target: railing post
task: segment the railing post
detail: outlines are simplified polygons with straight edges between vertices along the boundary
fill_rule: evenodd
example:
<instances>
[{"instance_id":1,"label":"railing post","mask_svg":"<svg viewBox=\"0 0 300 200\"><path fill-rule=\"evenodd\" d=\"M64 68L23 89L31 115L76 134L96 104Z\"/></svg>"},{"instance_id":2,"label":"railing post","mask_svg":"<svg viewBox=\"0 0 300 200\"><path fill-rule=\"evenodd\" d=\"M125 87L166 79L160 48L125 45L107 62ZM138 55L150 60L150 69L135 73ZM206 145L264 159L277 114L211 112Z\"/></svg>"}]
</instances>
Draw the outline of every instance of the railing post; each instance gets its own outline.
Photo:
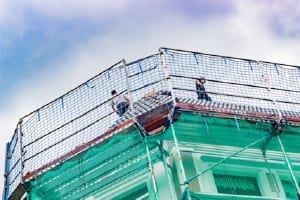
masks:
<instances>
[{"instance_id":1,"label":"railing post","mask_svg":"<svg viewBox=\"0 0 300 200\"><path fill-rule=\"evenodd\" d=\"M164 169L166 173L168 181L168 182L170 189L171 195L171 199L175 199L176 194L173 187L172 181L169 170L168 168L166 159L167 159L165 155L163 144L163 141L161 141L160 148L160 152L162 156L163 163Z\"/></svg>"},{"instance_id":2,"label":"railing post","mask_svg":"<svg viewBox=\"0 0 300 200\"><path fill-rule=\"evenodd\" d=\"M287 166L289 171L292 178L292 180L295 186L297 191L297 195L300 196L300 190L294 173L290 162L289 160L283 144L280 137L280 134L276 136L282 152ZM278 114L278 117L276 123L279 125L282 119L282 114L280 110L276 104L277 104L277 101L274 94L272 92L272 87L270 84L268 76L265 76L265 74L262 74L262 78L267 87L270 94L271 99ZM278 71L277 66L275 64L275 67L278 73Z\"/></svg>"},{"instance_id":3,"label":"railing post","mask_svg":"<svg viewBox=\"0 0 300 200\"><path fill-rule=\"evenodd\" d=\"M124 70L125 72L126 84L128 96L130 102L130 106L132 111L133 120L135 123L135 117L134 108L132 96L129 83L129 77L127 67L126 61L124 58L122 61Z\"/></svg>"},{"instance_id":4,"label":"railing post","mask_svg":"<svg viewBox=\"0 0 300 200\"><path fill-rule=\"evenodd\" d=\"M145 142L147 156L149 165L149 169L151 174L151 178L152 184L154 188L155 197L157 200L159 199L158 196L158 192L156 180L154 174L153 166L152 165L151 156L148 144L147 138L144 138Z\"/></svg>"},{"instance_id":5,"label":"railing post","mask_svg":"<svg viewBox=\"0 0 300 200\"><path fill-rule=\"evenodd\" d=\"M21 170L20 174L21 172L21 184L25 183L24 182L24 164L23 149L23 132L22 127L23 119L21 118L18 123L18 135L19 139L20 151L20 158Z\"/></svg>"},{"instance_id":6,"label":"railing post","mask_svg":"<svg viewBox=\"0 0 300 200\"><path fill-rule=\"evenodd\" d=\"M163 71L165 75L165 77L169 91L171 92L171 95L174 107L176 106L176 100L174 94L173 88L171 83L169 74L168 69L168 67L165 60L163 56L163 52L162 48L159 48L159 52L161 61L162 61L162 65Z\"/></svg>"},{"instance_id":7,"label":"railing post","mask_svg":"<svg viewBox=\"0 0 300 200\"><path fill-rule=\"evenodd\" d=\"M5 165L4 180L4 186L3 190L2 199L4 200L8 198L7 196L8 182L7 178L9 170L8 167L8 163L9 155L8 157L10 143L7 143L6 146L5 161Z\"/></svg>"},{"instance_id":8,"label":"railing post","mask_svg":"<svg viewBox=\"0 0 300 200\"><path fill-rule=\"evenodd\" d=\"M169 115L170 125L171 130L174 141L175 147L179 165L180 171L184 180L184 187L186 192L187 190L188 194L188 199L190 199L189 189L188 191L189 186L187 182L186 183L187 179L184 167L183 165L181 153L180 153L178 141L176 135L175 129L174 129L172 116ZM174 108L176 107L176 100L174 94L173 88L171 83L167 65L163 55L163 51L161 47L159 50L159 51L163 69L167 83L169 91L171 92L171 95L173 103ZM172 110L174 111L174 109Z\"/></svg>"},{"instance_id":9,"label":"railing post","mask_svg":"<svg viewBox=\"0 0 300 200\"><path fill-rule=\"evenodd\" d=\"M155 194L155 196L156 200L158 200L158 192L157 185L154 174L151 158L150 150L148 144L147 137L146 139L146 135L144 139L143 139L141 135L140 136L142 141L144 141L145 145L146 152L148 163L150 165L148 165L150 172L151 176L151 180ZM126 77L126 81L128 97L129 97L130 105L132 112L132 118L134 123L138 126L140 126L138 122L137 121L135 114L132 95L131 93L129 80L129 76L125 59L122 60ZM140 132L144 130L139 127Z\"/></svg>"},{"instance_id":10,"label":"railing post","mask_svg":"<svg viewBox=\"0 0 300 200\"><path fill-rule=\"evenodd\" d=\"M299 195L300 197L300 191L297 180L294 173L292 169L292 167L288 158L287 154L280 138L280 135L278 135L277 138L281 148L285 161L288 167L288 169L292 178L292 179L297 191L297 195Z\"/></svg>"}]
</instances>

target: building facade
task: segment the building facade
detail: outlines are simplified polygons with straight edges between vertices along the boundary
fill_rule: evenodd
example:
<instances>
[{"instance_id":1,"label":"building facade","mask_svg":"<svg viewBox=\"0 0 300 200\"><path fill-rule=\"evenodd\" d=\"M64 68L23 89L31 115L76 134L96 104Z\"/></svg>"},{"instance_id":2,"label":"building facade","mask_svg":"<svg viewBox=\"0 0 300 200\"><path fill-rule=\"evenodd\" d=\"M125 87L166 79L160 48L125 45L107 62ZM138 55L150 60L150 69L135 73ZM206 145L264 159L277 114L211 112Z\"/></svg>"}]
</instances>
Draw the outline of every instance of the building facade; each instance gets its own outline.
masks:
<instances>
[{"instance_id":1,"label":"building facade","mask_svg":"<svg viewBox=\"0 0 300 200\"><path fill-rule=\"evenodd\" d=\"M18 124L12 139L7 145L4 199L152 199L299 199L300 165L300 94L300 67L274 63L165 48L161 48L159 53L128 63L122 60L59 98L23 117ZM119 95L126 95L131 103L129 109L120 118L111 108L111 101L115 98L110 95L111 90L117 90ZM197 79L205 79L205 93L210 99L200 97L196 85Z\"/></svg>"}]
</instances>

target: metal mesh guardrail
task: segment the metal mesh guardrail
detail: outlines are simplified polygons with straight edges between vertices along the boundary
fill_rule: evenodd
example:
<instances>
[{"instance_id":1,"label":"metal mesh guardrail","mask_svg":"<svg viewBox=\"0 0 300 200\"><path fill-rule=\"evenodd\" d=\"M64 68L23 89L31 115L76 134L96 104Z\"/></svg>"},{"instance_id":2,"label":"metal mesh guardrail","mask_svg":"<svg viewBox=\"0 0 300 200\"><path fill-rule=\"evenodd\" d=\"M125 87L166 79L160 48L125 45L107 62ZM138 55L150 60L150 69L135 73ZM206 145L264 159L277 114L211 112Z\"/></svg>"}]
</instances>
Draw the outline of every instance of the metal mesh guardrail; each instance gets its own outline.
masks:
<instances>
[{"instance_id":1,"label":"metal mesh guardrail","mask_svg":"<svg viewBox=\"0 0 300 200\"><path fill-rule=\"evenodd\" d=\"M168 69L171 79L175 97L193 97L197 98L195 90L195 80L203 76L206 80L205 88L208 95L215 101L232 103L269 108L296 111L300 112L300 68L286 65L267 62L250 60L221 56L176 50L164 48L164 57L168 65Z\"/></svg>"},{"instance_id":2,"label":"metal mesh guardrail","mask_svg":"<svg viewBox=\"0 0 300 200\"><path fill-rule=\"evenodd\" d=\"M3 199L5 199L16 189L18 185L22 180L21 172L22 170L21 155L20 140L20 136L18 130L19 129L16 129L11 140L6 146L6 153L5 168L5 172L4 176L5 180L4 185Z\"/></svg>"},{"instance_id":3,"label":"metal mesh guardrail","mask_svg":"<svg viewBox=\"0 0 300 200\"><path fill-rule=\"evenodd\" d=\"M7 145L4 200L11 194L28 174L46 165L53 160L57 160L50 168L71 157L78 147L82 144L87 143L110 129L119 118L113 111L111 107L111 91L116 90L119 95L128 95L133 103L152 92L167 91L172 92L173 98L197 98L196 80L203 76L206 80L205 86L206 94L214 101L250 106L258 106L278 110L286 110L294 112L300 112L300 68L294 66L215 55L165 48L161 48L159 53L127 64L124 59L67 93L46 105L23 117L20 121L12 139Z\"/></svg>"},{"instance_id":4,"label":"metal mesh guardrail","mask_svg":"<svg viewBox=\"0 0 300 200\"><path fill-rule=\"evenodd\" d=\"M110 94L110 88L114 88L124 94L126 88L125 79L119 78L125 76L122 62L120 62L99 75L86 82L74 90L41 109L38 110L27 117L22 125L23 141L23 146L22 148L25 153L23 159L24 166L23 175L46 164L54 158L62 156L80 144L90 141L98 135L102 133L110 126L117 117L113 114L109 104Z\"/></svg>"}]
</instances>

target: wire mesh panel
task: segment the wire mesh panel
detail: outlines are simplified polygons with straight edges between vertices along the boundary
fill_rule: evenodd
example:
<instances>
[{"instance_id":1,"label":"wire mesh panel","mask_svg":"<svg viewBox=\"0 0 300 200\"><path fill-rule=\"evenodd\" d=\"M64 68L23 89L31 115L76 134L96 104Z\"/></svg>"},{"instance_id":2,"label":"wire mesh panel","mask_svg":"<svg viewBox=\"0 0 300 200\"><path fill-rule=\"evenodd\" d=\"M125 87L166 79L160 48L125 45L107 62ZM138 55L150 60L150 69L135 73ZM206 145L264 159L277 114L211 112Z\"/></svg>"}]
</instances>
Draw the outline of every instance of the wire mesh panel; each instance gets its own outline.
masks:
<instances>
[{"instance_id":1,"label":"wire mesh panel","mask_svg":"<svg viewBox=\"0 0 300 200\"><path fill-rule=\"evenodd\" d=\"M150 56L127 64L128 74L129 88L131 92L133 103L140 99L148 96L157 95L164 92L168 90L167 86L164 72L162 68L162 64L160 56L157 54Z\"/></svg>"},{"instance_id":2,"label":"wire mesh panel","mask_svg":"<svg viewBox=\"0 0 300 200\"><path fill-rule=\"evenodd\" d=\"M112 111L110 100L111 98L111 90L116 90L122 95L126 90L124 65L120 62L102 73L86 82L70 92L28 116L26 121L22 124L23 138L24 164L24 174L39 168L53 160L62 156L73 150L79 145L89 141L105 132L113 124L117 117Z\"/></svg>"},{"instance_id":3,"label":"wire mesh panel","mask_svg":"<svg viewBox=\"0 0 300 200\"><path fill-rule=\"evenodd\" d=\"M17 128L10 142L8 143L7 144L6 149L6 153L5 174L5 185L4 192L3 196L5 200L11 194L17 187L21 181L21 158L20 151L19 132Z\"/></svg>"},{"instance_id":4,"label":"wire mesh panel","mask_svg":"<svg viewBox=\"0 0 300 200\"><path fill-rule=\"evenodd\" d=\"M127 78L123 62L118 63L107 70L89 80L78 87L47 105L37 110L25 118L22 126L23 138L24 166L23 173L24 175L50 163L55 165L62 161L64 157L71 156L69 153L76 149L82 144L87 143L111 128L120 117L112 110L112 99L122 96L128 96L127 87L127 79L129 80L129 85L134 102L142 97L148 92L154 90L162 90L164 87L164 76L161 67L161 63L159 55L152 55L127 65L128 74ZM114 89L118 94L113 98L111 93ZM50 162L57 159L62 158L55 164Z\"/></svg>"},{"instance_id":5,"label":"wire mesh panel","mask_svg":"<svg viewBox=\"0 0 300 200\"><path fill-rule=\"evenodd\" d=\"M88 199L87 196L94 196L100 193L99 199L113 198L107 194L107 198L104 198L101 192L106 193L113 188L122 190L125 181L132 184L136 182L132 177L134 177L138 174L143 174L147 176L147 168L146 151L137 130L133 130L124 134L117 135L109 140L108 142L102 145L97 145L88 149L85 153L76 156L72 159L64 162L57 168L49 170L30 182L30 199ZM152 162L158 162L160 154L157 144L151 144L150 149ZM142 183L147 180L141 180Z\"/></svg>"},{"instance_id":6,"label":"wire mesh panel","mask_svg":"<svg viewBox=\"0 0 300 200\"><path fill-rule=\"evenodd\" d=\"M220 117L210 116L179 111L179 116L177 120L174 124L174 129L178 139L182 154L183 165L187 174L187 181L178 176L182 182L186 181L189 186L189 190L198 194L201 199L249 199L245 196L256 196L251 199L271 199L275 197L286 200L284 191L289 192L288 197L293 197L292 200L297 194L297 186L292 180L292 176L285 160L284 151L280 146L277 136L272 136L272 123L262 121L255 123L245 120L236 120ZM286 126L283 130L281 135L289 160L293 167L293 171L299 183L300 178L299 169L300 164L298 143L300 139L299 131L299 127ZM164 140L169 140L170 144L174 146L174 142L171 135L171 131L169 128L164 136ZM281 182L285 185L283 189L281 186ZM179 170L179 166L173 165Z\"/></svg>"},{"instance_id":7,"label":"wire mesh panel","mask_svg":"<svg viewBox=\"0 0 300 200\"><path fill-rule=\"evenodd\" d=\"M190 98L194 101L200 98L198 86L196 88L196 80L201 78L207 80L201 91L205 91L206 99L219 105L234 104L246 107L258 107L272 109L278 114L280 110L283 114L296 111L295 117L300 111L300 67L228 57L200 53L187 51L162 48L160 54L155 54L127 64L121 61L62 96L22 118L23 121L19 125L11 141L7 146L6 165L6 187L5 194L9 196L25 176L31 179L36 171L42 172L48 168L52 168L61 162L73 156L84 148L88 148L92 141L118 125L136 114L143 113L153 108L152 104L143 110L143 105L140 100L146 97L159 95L168 96L168 103L172 93L174 99ZM127 108L123 112L129 111L121 117L119 108L113 103L115 99L130 97L134 106L134 113ZM115 89L115 95L111 95Z\"/></svg>"},{"instance_id":8,"label":"wire mesh panel","mask_svg":"<svg viewBox=\"0 0 300 200\"><path fill-rule=\"evenodd\" d=\"M170 76L175 96L180 97L190 97L197 98L196 85L195 87L196 80L202 78L206 79L205 89L207 93L213 101L225 102L246 105L286 110L300 111L300 79L299 68L285 65L235 58L185 51L169 49L163 49L164 57Z\"/></svg>"}]
</instances>

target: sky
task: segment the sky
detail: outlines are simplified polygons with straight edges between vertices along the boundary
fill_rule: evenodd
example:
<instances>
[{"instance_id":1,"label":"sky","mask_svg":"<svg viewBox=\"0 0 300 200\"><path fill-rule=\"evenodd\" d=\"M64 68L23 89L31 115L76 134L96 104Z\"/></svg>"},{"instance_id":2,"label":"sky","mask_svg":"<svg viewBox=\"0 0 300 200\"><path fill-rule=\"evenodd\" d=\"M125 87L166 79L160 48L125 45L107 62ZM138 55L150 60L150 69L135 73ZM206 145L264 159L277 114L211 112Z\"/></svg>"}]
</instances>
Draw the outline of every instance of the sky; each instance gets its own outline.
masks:
<instances>
[{"instance_id":1,"label":"sky","mask_svg":"<svg viewBox=\"0 0 300 200\"><path fill-rule=\"evenodd\" d=\"M60 96L123 58L130 62L157 52L160 46L238 57L270 61L300 66L300 2L296 0L191 0L124 0L120 1L102 0L54 0L50 1L30 0L0 0L0 149L0 174L4 174L5 145L11 138L19 118ZM0 188L0 194L3 190L3 177Z\"/></svg>"}]
</instances>

